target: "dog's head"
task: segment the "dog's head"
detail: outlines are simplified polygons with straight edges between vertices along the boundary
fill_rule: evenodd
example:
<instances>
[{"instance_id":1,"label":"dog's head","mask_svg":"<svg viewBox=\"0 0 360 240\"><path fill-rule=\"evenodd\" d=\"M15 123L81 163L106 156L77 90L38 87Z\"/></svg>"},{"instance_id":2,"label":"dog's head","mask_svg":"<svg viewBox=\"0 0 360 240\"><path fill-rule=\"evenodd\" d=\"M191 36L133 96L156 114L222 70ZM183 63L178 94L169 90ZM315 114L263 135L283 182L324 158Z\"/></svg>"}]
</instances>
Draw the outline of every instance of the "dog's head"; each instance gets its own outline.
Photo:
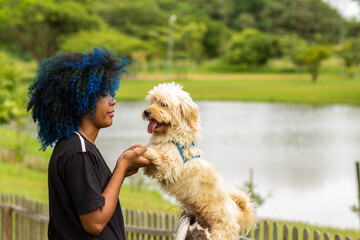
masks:
<instances>
[{"instance_id":1,"label":"dog's head","mask_svg":"<svg viewBox=\"0 0 360 240\"><path fill-rule=\"evenodd\" d=\"M198 112L198 108L188 93L182 90L182 86L173 82L171 83L164 83L154 87L148 94L146 98L150 103L150 104L142 114L143 118L149 121L148 130L149 133L160 134L167 134L168 132L181 130L183 132L188 130L196 133L198 130L199 119Z\"/></svg>"}]
</instances>

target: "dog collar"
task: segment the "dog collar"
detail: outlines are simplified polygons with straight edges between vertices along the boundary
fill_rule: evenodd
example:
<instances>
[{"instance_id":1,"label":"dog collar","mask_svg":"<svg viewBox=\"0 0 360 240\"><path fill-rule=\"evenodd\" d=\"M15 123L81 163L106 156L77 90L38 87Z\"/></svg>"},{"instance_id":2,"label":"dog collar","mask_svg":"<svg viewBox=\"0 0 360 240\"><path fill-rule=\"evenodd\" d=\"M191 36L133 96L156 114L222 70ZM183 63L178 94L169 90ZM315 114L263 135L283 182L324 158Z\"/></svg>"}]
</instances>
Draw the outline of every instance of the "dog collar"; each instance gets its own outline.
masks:
<instances>
[{"instance_id":1,"label":"dog collar","mask_svg":"<svg viewBox=\"0 0 360 240\"><path fill-rule=\"evenodd\" d=\"M195 145L193 141L190 145L185 145L180 147L179 143L175 142L176 141L171 141L178 149L181 156L183 160L183 163L185 163L190 160L194 158L199 158L200 156L201 155L197 155L190 157L192 158L186 159L185 158L183 155L183 149L191 146L195 146Z\"/></svg>"}]
</instances>

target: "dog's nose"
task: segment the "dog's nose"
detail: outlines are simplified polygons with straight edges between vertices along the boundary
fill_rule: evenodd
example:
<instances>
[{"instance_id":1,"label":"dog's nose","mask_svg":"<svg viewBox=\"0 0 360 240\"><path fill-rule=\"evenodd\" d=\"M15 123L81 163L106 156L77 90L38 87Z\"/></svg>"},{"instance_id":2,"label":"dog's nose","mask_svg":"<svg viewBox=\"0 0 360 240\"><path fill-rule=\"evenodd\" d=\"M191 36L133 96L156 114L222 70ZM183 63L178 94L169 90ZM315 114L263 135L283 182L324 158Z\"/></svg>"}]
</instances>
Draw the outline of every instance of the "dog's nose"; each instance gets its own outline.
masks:
<instances>
[{"instance_id":1,"label":"dog's nose","mask_svg":"<svg viewBox=\"0 0 360 240\"><path fill-rule=\"evenodd\" d=\"M151 111L149 110L145 110L144 113L145 116L148 117L149 117L149 116L151 113Z\"/></svg>"}]
</instances>

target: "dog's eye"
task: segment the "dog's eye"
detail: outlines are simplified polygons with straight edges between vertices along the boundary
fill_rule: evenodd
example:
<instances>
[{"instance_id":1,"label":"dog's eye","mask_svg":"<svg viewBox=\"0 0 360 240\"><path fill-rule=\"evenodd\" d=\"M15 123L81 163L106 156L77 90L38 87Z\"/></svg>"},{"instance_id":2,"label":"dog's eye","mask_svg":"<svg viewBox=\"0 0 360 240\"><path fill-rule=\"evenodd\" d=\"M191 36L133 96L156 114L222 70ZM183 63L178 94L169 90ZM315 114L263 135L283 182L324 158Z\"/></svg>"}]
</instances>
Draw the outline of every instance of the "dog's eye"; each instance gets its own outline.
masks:
<instances>
[{"instance_id":1,"label":"dog's eye","mask_svg":"<svg viewBox=\"0 0 360 240\"><path fill-rule=\"evenodd\" d=\"M169 105L165 104L167 103L161 102L161 106L163 107L167 107Z\"/></svg>"}]
</instances>

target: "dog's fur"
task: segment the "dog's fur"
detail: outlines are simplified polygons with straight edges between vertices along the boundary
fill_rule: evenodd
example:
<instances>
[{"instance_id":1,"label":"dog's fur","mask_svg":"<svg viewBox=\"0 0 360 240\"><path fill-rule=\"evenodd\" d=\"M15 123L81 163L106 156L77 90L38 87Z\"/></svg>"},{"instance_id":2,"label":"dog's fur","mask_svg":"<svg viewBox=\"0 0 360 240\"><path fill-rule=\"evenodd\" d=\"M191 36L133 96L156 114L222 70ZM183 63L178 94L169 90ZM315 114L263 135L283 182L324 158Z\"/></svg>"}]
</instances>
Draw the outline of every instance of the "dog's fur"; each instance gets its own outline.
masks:
<instances>
[{"instance_id":1,"label":"dog's fur","mask_svg":"<svg viewBox=\"0 0 360 240\"><path fill-rule=\"evenodd\" d=\"M248 231L256 225L257 220L253 203L247 193L237 190L227 190L221 178L214 166L200 157L190 159L194 156L201 155L200 151L196 146L199 139L199 123L198 108L187 92L183 91L180 85L173 83L163 83L150 90L147 99L150 103L143 113L143 118L150 121L148 130L152 135L144 156L152 161L152 164L146 167L144 173L148 176L156 179L164 191L175 197L186 211L195 215L208 223L212 240L238 240L240 231ZM184 158L190 160L184 163L178 149L171 141L175 141L181 146L188 146L182 150ZM190 146L194 142L195 146Z\"/></svg>"}]
</instances>

